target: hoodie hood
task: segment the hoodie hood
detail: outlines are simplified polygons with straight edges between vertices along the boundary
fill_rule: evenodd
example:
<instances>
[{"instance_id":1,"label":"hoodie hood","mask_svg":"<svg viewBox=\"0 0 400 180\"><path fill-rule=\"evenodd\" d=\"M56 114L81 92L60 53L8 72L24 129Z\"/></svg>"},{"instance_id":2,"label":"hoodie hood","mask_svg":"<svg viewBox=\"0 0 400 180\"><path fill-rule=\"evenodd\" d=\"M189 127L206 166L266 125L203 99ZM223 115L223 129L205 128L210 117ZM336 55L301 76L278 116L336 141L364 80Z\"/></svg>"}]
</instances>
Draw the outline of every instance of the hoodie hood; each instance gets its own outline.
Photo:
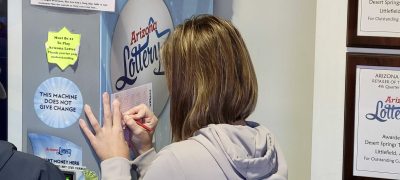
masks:
<instances>
[{"instance_id":1,"label":"hoodie hood","mask_svg":"<svg viewBox=\"0 0 400 180\"><path fill-rule=\"evenodd\" d=\"M0 140L0 172L4 166L14 153L17 150L15 146L12 144L5 141Z\"/></svg>"},{"instance_id":2,"label":"hoodie hood","mask_svg":"<svg viewBox=\"0 0 400 180\"><path fill-rule=\"evenodd\" d=\"M256 179L267 178L278 171L278 158L275 146L275 139L270 131L265 127L253 122L246 122L247 126L223 124L212 124L196 132L194 137L192 138L202 144L210 153L224 172L228 179L237 179L237 177L229 177L230 175L235 174L242 178L249 179Z\"/></svg>"}]
</instances>

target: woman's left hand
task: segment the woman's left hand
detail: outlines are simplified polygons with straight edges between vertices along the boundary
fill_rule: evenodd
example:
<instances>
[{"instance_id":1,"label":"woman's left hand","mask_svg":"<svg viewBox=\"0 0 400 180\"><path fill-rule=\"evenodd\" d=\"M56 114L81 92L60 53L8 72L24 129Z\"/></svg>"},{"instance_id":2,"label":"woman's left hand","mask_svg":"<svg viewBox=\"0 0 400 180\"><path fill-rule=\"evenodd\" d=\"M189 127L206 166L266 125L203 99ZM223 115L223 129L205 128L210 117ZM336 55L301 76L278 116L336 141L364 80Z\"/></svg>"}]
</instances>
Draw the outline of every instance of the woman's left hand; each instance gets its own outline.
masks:
<instances>
[{"instance_id":1,"label":"woman's left hand","mask_svg":"<svg viewBox=\"0 0 400 180\"><path fill-rule=\"evenodd\" d=\"M123 157L129 159L129 149L124 137L121 123L121 119L120 104L118 100L114 100L113 104L113 113L111 113L110 102L108 93L103 93L104 122L103 127L100 126L89 105L85 105L84 109L86 114L95 133L93 134L83 119L80 119L79 123L81 128L86 136L89 140L93 148L98 156L102 161L110 158L117 157Z\"/></svg>"}]
</instances>

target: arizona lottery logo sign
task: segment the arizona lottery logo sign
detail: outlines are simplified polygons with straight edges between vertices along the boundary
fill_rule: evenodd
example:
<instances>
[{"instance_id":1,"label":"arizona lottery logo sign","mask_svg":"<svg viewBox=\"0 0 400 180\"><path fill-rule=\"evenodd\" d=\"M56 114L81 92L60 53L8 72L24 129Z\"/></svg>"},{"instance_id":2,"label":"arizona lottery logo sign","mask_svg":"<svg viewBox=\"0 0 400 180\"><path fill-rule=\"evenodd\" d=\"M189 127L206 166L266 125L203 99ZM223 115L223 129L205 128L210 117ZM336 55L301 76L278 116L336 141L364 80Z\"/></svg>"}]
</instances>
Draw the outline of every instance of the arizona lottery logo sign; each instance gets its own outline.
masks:
<instances>
[{"instance_id":1,"label":"arizona lottery logo sign","mask_svg":"<svg viewBox=\"0 0 400 180\"><path fill-rule=\"evenodd\" d=\"M168 100L168 91L165 76L164 68L161 62L160 50L165 40L173 30L173 25L170 13L162 0L129 0L121 12L114 32L112 43L110 67L111 84L113 93L150 83L152 84L154 99L154 104L153 109L156 115L159 115Z\"/></svg>"}]
</instances>

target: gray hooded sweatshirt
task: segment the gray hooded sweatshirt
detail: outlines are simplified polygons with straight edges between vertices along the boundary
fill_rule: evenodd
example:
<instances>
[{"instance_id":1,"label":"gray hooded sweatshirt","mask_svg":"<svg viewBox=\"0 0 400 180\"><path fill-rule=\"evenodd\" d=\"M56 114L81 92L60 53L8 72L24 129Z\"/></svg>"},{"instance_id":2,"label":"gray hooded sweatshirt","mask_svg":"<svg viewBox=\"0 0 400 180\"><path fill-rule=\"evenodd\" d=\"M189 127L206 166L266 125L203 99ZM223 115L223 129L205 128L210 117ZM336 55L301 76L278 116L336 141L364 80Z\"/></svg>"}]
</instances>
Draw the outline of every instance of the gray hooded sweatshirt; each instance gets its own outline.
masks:
<instances>
[{"instance_id":1,"label":"gray hooded sweatshirt","mask_svg":"<svg viewBox=\"0 0 400 180\"><path fill-rule=\"evenodd\" d=\"M269 130L265 127L253 122L247 122L247 126L222 124L212 124L196 132L193 137L187 140L170 144L157 153L152 149L141 155L131 162L124 158L117 157L106 160L101 163L102 175L102 179L131 179L130 172L131 164L133 164L139 175L139 179L211 179L254 179L287 180L287 165L281 150L275 138Z\"/></svg>"}]
</instances>

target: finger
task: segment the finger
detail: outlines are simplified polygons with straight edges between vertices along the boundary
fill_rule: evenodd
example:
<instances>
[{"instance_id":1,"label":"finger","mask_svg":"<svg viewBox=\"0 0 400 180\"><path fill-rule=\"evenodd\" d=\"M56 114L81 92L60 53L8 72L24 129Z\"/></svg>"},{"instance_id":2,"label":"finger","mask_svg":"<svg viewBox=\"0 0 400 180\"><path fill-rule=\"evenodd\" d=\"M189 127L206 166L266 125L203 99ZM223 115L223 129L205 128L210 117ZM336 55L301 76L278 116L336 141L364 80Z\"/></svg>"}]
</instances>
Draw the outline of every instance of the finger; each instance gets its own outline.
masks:
<instances>
[{"instance_id":1,"label":"finger","mask_svg":"<svg viewBox=\"0 0 400 180\"><path fill-rule=\"evenodd\" d=\"M138 106L136 106L132 108L123 113L123 115L136 114L139 110Z\"/></svg>"},{"instance_id":2,"label":"finger","mask_svg":"<svg viewBox=\"0 0 400 180\"><path fill-rule=\"evenodd\" d=\"M125 115L130 117L126 119L132 119L134 123L132 124L135 125L135 124L142 129L144 129L149 132L153 131L154 130L153 125L145 124L146 123L142 120L144 119L138 119L140 120L132 118L131 115Z\"/></svg>"},{"instance_id":3,"label":"finger","mask_svg":"<svg viewBox=\"0 0 400 180\"><path fill-rule=\"evenodd\" d=\"M158 119L154 116L151 118L146 118L142 119L144 120L143 124L153 129L155 129L158 123Z\"/></svg>"},{"instance_id":4,"label":"finger","mask_svg":"<svg viewBox=\"0 0 400 180\"><path fill-rule=\"evenodd\" d=\"M139 105L134 107L125 112L124 115L134 115L138 118L142 118L145 117L146 113L146 111L149 111L146 105L142 104Z\"/></svg>"},{"instance_id":5,"label":"finger","mask_svg":"<svg viewBox=\"0 0 400 180\"><path fill-rule=\"evenodd\" d=\"M103 96L103 106L104 118L104 122L103 126L108 128L112 126L111 114L110 101L109 96L107 92L104 92L102 98Z\"/></svg>"},{"instance_id":6,"label":"finger","mask_svg":"<svg viewBox=\"0 0 400 180\"><path fill-rule=\"evenodd\" d=\"M135 120L135 121L140 120L140 122L148 127L149 127L153 129L156 127L158 120L156 116L147 108L148 107L144 105L140 105L136 107L133 107L136 109L131 109L133 110L129 112L136 112L136 114L129 114L127 115Z\"/></svg>"},{"instance_id":7,"label":"finger","mask_svg":"<svg viewBox=\"0 0 400 180\"><path fill-rule=\"evenodd\" d=\"M126 125L124 120L122 119L121 123L122 127L122 129L125 129Z\"/></svg>"},{"instance_id":8,"label":"finger","mask_svg":"<svg viewBox=\"0 0 400 180\"><path fill-rule=\"evenodd\" d=\"M124 125L127 125L127 121L133 118L129 115L122 115L122 119L123 117L122 121Z\"/></svg>"},{"instance_id":9,"label":"finger","mask_svg":"<svg viewBox=\"0 0 400 180\"><path fill-rule=\"evenodd\" d=\"M122 129L125 129L127 125L126 122L125 117L126 116L122 115L122 121L121 119Z\"/></svg>"},{"instance_id":10,"label":"finger","mask_svg":"<svg viewBox=\"0 0 400 180\"><path fill-rule=\"evenodd\" d=\"M84 120L82 119L80 119L79 122L79 124L85 135L89 140L92 145L94 144L92 143L94 143L96 139L94 135L88 127Z\"/></svg>"},{"instance_id":11,"label":"finger","mask_svg":"<svg viewBox=\"0 0 400 180\"><path fill-rule=\"evenodd\" d=\"M141 128L135 121L131 116L127 115L125 115L124 118L125 123L132 132L138 132L136 131L140 129L138 128Z\"/></svg>"},{"instance_id":12,"label":"finger","mask_svg":"<svg viewBox=\"0 0 400 180\"><path fill-rule=\"evenodd\" d=\"M84 109L85 112L88 118L90 123L94 130L96 134L99 132L100 132L101 128L98 122L98 121L94 115L89 105L85 104Z\"/></svg>"},{"instance_id":13,"label":"finger","mask_svg":"<svg viewBox=\"0 0 400 180\"><path fill-rule=\"evenodd\" d=\"M121 116L120 108L120 104L118 100L117 99L113 101L113 128L117 129L118 130L122 129Z\"/></svg>"}]
</instances>

